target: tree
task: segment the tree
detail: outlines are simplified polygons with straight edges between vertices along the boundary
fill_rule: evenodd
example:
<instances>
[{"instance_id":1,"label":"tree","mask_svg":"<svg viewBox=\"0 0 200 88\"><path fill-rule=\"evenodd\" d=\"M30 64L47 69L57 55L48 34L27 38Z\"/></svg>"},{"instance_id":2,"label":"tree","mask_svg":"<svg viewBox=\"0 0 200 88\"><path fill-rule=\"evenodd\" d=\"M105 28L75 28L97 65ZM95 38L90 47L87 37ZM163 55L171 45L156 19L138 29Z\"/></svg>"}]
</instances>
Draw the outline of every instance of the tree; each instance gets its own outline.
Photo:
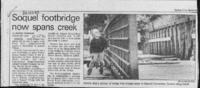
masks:
<instances>
[{"instance_id":1,"label":"tree","mask_svg":"<svg viewBox=\"0 0 200 88\"><path fill-rule=\"evenodd\" d=\"M90 29L95 28L104 28L106 24L104 22L107 18L105 14L89 14L85 17L84 22L84 26L85 24L84 28L84 32L86 32L87 33Z\"/></svg>"}]
</instances>

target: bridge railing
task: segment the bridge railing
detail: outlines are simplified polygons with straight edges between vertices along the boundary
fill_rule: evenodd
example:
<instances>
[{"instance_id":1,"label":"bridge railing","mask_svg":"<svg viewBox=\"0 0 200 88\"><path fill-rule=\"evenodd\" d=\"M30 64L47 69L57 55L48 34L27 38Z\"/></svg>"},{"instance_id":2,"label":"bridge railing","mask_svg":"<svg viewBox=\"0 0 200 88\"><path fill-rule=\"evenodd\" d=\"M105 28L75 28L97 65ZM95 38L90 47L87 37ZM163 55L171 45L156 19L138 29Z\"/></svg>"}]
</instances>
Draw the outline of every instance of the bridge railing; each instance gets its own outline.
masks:
<instances>
[{"instance_id":1,"label":"bridge railing","mask_svg":"<svg viewBox=\"0 0 200 88\"><path fill-rule=\"evenodd\" d=\"M107 26L105 30L106 39L108 39L109 49L105 51L105 55L107 60L106 61L110 64L113 71L117 77L118 78L122 78L127 79L131 78L131 72L132 74L131 65L131 59L130 55L132 51L130 51L130 48L133 47L130 42L130 36L128 35L132 34L128 32L130 32L130 20L128 20L132 17L128 15L116 15ZM132 59L134 59L133 57ZM137 44L137 41L136 42Z\"/></svg>"},{"instance_id":2,"label":"bridge railing","mask_svg":"<svg viewBox=\"0 0 200 88\"><path fill-rule=\"evenodd\" d=\"M154 30L150 31L149 36L149 43L148 43L150 48L150 52L151 54L162 55L172 55L181 58L190 59L188 58L189 48L190 50L191 46L194 46L193 49L194 49L195 45L189 45L191 44L195 44L195 38L193 37L195 34L195 19L189 18L191 19L176 20L178 21L172 22L171 23L171 24L161 26L163 27L154 28Z\"/></svg>"}]
</instances>

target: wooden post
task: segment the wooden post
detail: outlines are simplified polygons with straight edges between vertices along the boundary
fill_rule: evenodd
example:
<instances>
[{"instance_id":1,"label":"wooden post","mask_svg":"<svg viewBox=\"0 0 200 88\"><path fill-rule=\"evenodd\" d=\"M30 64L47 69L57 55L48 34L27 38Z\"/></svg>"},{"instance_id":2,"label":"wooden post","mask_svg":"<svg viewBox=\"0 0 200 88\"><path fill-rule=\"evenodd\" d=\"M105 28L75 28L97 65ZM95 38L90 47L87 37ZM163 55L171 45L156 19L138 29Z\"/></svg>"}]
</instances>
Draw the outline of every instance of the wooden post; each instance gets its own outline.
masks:
<instances>
[{"instance_id":1,"label":"wooden post","mask_svg":"<svg viewBox=\"0 0 200 88\"><path fill-rule=\"evenodd\" d=\"M131 68L130 71L130 78L133 79L139 79L138 70L138 49L137 34L137 26L136 19L136 15L128 15L129 29L129 48L130 52L129 54L130 68Z\"/></svg>"},{"instance_id":2,"label":"wooden post","mask_svg":"<svg viewBox=\"0 0 200 88\"><path fill-rule=\"evenodd\" d=\"M185 48L186 46L185 51L185 58L186 60L190 60L190 57L192 53L192 46L191 48L192 44L191 46L192 40L192 31L191 27L192 25L190 20L188 19L186 23L185 31L186 35L185 43L186 41L185 45L186 43Z\"/></svg>"}]
</instances>

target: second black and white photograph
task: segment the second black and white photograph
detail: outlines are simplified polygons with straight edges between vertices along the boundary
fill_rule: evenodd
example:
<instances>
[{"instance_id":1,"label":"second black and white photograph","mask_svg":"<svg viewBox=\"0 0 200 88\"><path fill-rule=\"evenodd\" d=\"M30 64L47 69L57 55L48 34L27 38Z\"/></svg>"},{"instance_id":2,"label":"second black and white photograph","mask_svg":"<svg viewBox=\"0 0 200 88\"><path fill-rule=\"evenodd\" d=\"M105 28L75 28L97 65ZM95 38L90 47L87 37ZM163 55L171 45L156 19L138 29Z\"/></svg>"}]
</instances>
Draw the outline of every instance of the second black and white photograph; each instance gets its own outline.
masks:
<instances>
[{"instance_id":1,"label":"second black and white photograph","mask_svg":"<svg viewBox=\"0 0 200 88\"><path fill-rule=\"evenodd\" d=\"M141 80L195 80L196 72L196 62L198 58L196 58L196 15L188 14L84 14L84 41L83 72L84 72L83 79L86 80L114 80L118 79Z\"/></svg>"}]
</instances>

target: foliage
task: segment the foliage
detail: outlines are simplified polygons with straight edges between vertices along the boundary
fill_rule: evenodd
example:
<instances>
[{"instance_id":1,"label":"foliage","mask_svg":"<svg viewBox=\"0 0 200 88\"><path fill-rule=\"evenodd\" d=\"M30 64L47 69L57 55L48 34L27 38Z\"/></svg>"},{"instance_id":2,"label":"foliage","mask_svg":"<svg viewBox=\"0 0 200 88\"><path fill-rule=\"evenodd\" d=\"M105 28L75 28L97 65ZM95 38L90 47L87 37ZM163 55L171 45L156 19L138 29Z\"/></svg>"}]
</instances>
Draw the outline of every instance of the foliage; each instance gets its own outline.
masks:
<instances>
[{"instance_id":1,"label":"foliage","mask_svg":"<svg viewBox=\"0 0 200 88\"><path fill-rule=\"evenodd\" d=\"M84 27L85 31L89 31L91 28L104 27L105 25L104 21L107 19L106 15L104 14L88 14L87 17L85 17L84 21L85 25L84 23L85 27L84 25L85 29Z\"/></svg>"}]
</instances>

